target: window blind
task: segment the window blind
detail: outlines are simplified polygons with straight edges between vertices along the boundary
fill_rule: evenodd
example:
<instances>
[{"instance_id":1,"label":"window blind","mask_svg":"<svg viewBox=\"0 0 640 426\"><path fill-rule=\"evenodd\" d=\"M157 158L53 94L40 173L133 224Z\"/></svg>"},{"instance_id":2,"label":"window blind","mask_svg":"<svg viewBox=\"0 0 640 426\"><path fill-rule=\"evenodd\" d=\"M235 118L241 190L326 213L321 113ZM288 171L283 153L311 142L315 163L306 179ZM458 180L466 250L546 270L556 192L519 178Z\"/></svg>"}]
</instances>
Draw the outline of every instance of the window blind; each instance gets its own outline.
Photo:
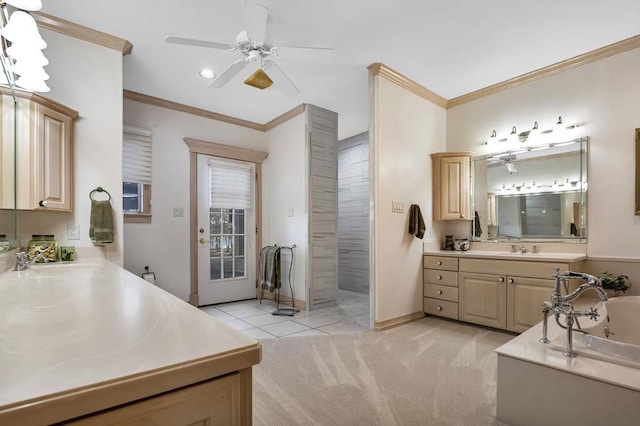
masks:
<instances>
[{"instance_id":1,"label":"window blind","mask_svg":"<svg viewBox=\"0 0 640 426\"><path fill-rule=\"evenodd\" d=\"M152 181L152 134L151 130L144 129L125 125L123 137L123 181L127 182L151 185Z\"/></svg>"},{"instance_id":2,"label":"window blind","mask_svg":"<svg viewBox=\"0 0 640 426\"><path fill-rule=\"evenodd\" d=\"M238 163L218 162L212 160L209 164L210 184L210 208L228 208L248 210L252 207L251 165Z\"/></svg>"}]
</instances>

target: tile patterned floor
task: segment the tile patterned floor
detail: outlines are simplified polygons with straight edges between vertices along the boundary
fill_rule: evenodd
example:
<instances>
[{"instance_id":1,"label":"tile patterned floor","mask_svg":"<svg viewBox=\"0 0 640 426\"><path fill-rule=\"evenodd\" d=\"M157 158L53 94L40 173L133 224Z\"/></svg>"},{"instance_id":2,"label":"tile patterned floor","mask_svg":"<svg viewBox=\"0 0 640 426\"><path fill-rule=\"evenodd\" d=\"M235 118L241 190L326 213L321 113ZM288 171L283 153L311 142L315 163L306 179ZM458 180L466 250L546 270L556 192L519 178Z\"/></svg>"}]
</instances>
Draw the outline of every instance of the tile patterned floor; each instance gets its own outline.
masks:
<instances>
[{"instance_id":1,"label":"tile patterned floor","mask_svg":"<svg viewBox=\"0 0 640 426\"><path fill-rule=\"evenodd\" d=\"M369 330L369 299L368 295L342 290L338 291L338 305L332 307L311 311L301 311L292 316L280 316L271 314L276 308L274 301L264 299L261 304L257 299L201 307L200 309L217 319L258 340L295 336L329 335L355 333L361 333ZM286 304L279 307L286 308Z\"/></svg>"}]
</instances>

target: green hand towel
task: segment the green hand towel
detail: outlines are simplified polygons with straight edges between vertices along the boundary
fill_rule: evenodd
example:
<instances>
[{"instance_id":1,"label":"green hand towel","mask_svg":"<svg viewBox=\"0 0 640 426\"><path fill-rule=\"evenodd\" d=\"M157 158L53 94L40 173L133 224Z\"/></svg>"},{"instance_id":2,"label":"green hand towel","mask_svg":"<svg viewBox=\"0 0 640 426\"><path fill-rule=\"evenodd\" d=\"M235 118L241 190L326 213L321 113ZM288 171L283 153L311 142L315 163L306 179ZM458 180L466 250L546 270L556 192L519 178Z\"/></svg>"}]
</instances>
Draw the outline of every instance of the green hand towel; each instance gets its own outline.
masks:
<instances>
[{"instance_id":1,"label":"green hand towel","mask_svg":"<svg viewBox=\"0 0 640 426\"><path fill-rule=\"evenodd\" d=\"M113 243L114 232L113 231L113 224L112 207L110 201L101 201L91 200L90 226L89 235L93 242L102 244L103 243Z\"/></svg>"}]
</instances>

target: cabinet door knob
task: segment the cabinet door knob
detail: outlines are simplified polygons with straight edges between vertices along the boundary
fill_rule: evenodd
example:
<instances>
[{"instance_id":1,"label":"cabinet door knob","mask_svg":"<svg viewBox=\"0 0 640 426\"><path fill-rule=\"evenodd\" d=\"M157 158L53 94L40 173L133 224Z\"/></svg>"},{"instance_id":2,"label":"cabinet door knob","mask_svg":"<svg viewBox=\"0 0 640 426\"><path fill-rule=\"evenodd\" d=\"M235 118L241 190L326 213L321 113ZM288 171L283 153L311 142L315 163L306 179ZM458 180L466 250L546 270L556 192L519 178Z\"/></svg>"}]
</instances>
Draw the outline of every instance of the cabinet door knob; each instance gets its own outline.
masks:
<instances>
[{"instance_id":1,"label":"cabinet door knob","mask_svg":"<svg viewBox=\"0 0 640 426\"><path fill-rule=\"evenodd\" d=\"M438 290L437 293L438 295L442 295L443 293L443 291L442 290Z\"/></svg>"},{"instance_id":2,"label":"cabinet door knob","mask_svg":"<svg viewBox=\"0 0 640 426\"><path fill-rule=\"evenodd\" d=\"M39 206L42 207L46 207L48 203L48 202L44 200L40 200L38 203Z\"/></svg>"},{"instance_id":3,"label":"cabinet door knob","mask_svg":"<svg viewBox=\"0 0 640 426\"><path fill-rule=\"evenodd\" d=\"M440 311L444 310L443 309L443 307L441 306L437 306L437 310Z\"/></svg>"},{"instance_id":4,"label":"cabinet door knob","mask_svg":"<svg viewBox=\"0 0 640 426\"><path fill-rule=\"evenodd\" d=\"M439 266L443 265L442 264L442 261L438 261L435 263Z\"/></svg>"},{"instance_id":5,"label":"cabinet door knob","mask_svg":"<svg viewBox=\"0 0 640 426\"><path fill-rule=\"evenodd\" d=\"M497 280L502 283L503 282L505 281L505 278L503 277L501 277Z\"/></svg>"},{"instance_id":6,"label":"cabinet door knob","mask_svg":"<svg viewBox=\"0 0 640 426\"><path fill-rule=\"evenodd\" d=\"M465 218L465 215L464 214L460 214L460 218L463 219Z\"/></svg>"},{"instance_id":7,"label":"cabinet door knob","mask_svg":"<svg viewBox=\"0 0 640 426\"><path fill-rule=\"evenodd\" d=\"M442 280L443 277L440 275L438 275L437 278L438 280Z\"/></svg>"},{"instance_id":8,"label":"cabinet door knob","mask_svg":"<svg viewBox=\"0 0 640 426\"><path fill-rule=\"evenodd\" d=\"M510 284L513 284L514 283L514 279L512 278L510 278L509 281Z\"/></svg>"}]
</instances>

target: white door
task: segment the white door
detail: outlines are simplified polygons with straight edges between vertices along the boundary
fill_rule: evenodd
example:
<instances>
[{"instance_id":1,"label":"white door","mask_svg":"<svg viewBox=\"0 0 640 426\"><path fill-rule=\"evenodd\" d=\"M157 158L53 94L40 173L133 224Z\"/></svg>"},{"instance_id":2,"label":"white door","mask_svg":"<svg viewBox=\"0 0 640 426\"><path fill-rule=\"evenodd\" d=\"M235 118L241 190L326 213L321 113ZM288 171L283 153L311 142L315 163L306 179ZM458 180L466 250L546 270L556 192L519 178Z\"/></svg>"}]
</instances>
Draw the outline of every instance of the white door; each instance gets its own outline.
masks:
<instances>
[{"instance_id":1,"label":"white door","mask_svg":"<svg viewBox=\"0 0 640 426\"><path fill-rule=\"evenodd\" d=\"M199 154L197 157L198 189L198 301L200 306L252 298L256 298L255 233L255 164Z\"/></svg>"}]
</instances>

